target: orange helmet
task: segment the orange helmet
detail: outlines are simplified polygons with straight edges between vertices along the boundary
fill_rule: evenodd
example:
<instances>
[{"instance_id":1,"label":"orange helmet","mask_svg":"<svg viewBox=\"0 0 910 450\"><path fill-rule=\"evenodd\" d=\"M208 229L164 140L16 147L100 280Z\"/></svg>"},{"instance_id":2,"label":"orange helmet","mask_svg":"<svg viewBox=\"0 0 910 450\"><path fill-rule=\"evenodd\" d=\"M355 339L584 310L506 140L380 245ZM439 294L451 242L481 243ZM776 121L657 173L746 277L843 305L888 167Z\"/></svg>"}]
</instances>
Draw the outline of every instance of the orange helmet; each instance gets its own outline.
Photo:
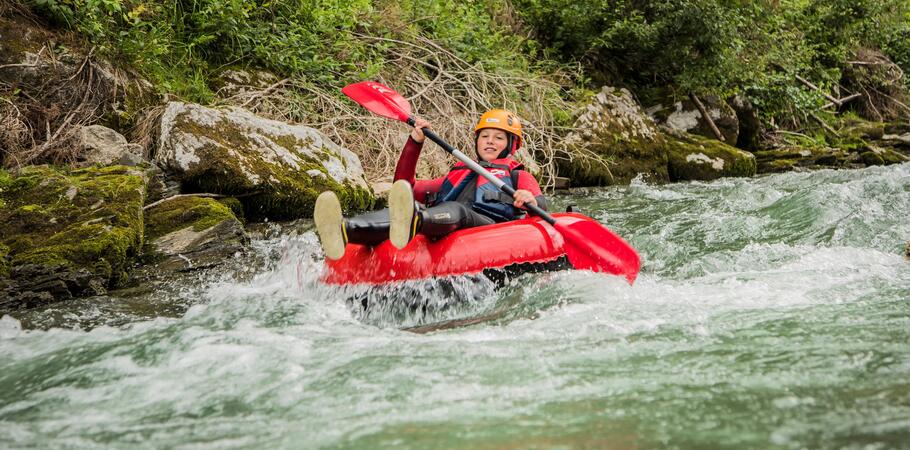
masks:
<instances>
[{"instance_id":1,"label":"orange helmet","mask_svg":"<svg viewBox=\"0 0 910 450\"><path fill-rule=\"evenodd\" d=\"M505 131L510 134L515 136L514 143L510 142L508 150L512 152L519 148L522 142L522 128L519 119L512 112L502 109L495 109L487 111L483 114L475 127L475 134L482 129L489 128L499 129Z\"/></svg>"}]
</instances>

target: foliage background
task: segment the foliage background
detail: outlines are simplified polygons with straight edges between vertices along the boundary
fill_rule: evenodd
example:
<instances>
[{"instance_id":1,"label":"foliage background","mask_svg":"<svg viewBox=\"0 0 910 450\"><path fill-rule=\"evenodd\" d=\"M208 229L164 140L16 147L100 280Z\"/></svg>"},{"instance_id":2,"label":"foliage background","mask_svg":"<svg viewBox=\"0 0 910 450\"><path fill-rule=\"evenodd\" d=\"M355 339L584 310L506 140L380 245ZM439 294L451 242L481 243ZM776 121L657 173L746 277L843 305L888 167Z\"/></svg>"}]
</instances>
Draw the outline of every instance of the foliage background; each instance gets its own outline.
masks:
<instances>
[{"instance_id":1,"label":"foliage background","mask_svg":"<svg viewBox=\"0 0 910 450\"><path fill-rule=\"evenodd\" d=\"M910 68L910 3L905 0L506 0L469 0L458 2L439 0L163 0L26 0L33 9L56 24L78 32L108 58L134 66L167 96L203 103L241 102L261 114L321 126L357 152L380 174L389 171L405 131L357 112L340 96L339 87L363 79L382 79L410 98L417 111L431 119L443 136L460 145L471 145L468 130L475 116L490 106L514 108L530 125L528 147L544 172L554 172L553 159L562 157L552 144L568 131L583 102L603 84L629 88L644 105L693 93L727 98L738 93L753 102L767 127L798 130L810 126L806 116L827 101L821 95L794 82L794 74L811 80L826 91L838 93L847 78L865 77L848 85L874 89L893 100L910 85L905 74ZM276 74L282 82L256 98L226 99L218 92L218 78L227 68L260 68ZM888 76L858 70L850 61L863 52L882 55L895 63ZM445 161L436 159L421 167L425 174L445 170ZM894 111L878 111L882 119L906 112L898 105Z\"/></svg>"}]
</instances>

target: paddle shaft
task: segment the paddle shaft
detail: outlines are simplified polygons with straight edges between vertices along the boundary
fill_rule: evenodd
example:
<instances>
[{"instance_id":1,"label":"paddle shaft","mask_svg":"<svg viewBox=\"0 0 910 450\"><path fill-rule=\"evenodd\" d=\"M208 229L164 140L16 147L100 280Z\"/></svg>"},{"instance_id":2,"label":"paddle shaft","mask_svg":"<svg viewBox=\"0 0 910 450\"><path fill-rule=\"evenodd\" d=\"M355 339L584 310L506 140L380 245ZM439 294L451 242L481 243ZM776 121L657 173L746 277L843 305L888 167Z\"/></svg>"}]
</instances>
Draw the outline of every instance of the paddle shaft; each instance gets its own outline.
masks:
<instances>
[{"instance_id":1,"label":"paddle shaft","mask_svg":"<svg viewBox=\"0 0 910 450\"><path fill-rule=\"evenodd\" d=\"M507 185L501 180L493 175L487 170L466 155L450 145L436 134L427 128L423 128L422 131L425 136L440 146L447 152L455 157L473 171L483 177L499 189L514 199L515 189ZM536 205L526 203L524 206L531 212L550 224L556 226L556 220L545 211ZM414 124L414 118L409 118L408 122L412 127Z\"/></svg>"}]
</instances>

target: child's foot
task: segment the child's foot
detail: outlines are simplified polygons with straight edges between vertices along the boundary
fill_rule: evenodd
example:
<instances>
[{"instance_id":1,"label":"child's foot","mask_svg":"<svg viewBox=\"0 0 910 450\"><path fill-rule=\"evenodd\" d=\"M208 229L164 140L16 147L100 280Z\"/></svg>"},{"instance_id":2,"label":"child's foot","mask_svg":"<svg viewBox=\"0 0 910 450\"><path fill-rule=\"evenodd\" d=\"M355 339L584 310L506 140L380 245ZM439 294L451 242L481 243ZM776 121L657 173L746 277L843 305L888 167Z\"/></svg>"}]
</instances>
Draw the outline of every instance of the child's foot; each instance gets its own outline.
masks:
<instances>
[{"instance_id":1,"label":"child's foot","mask_svg":"<svg viewBox=\"0 0 910 450\"><path fill-rule=\"evenodd\" d=\"M326 257L333 260L339 259L345 254L346 237L343 218L340 204L337 198L333 191L325 191L319 195L316 201L314 209L314 220L317 232Z\"/></svg>"},{"instance_id":2,"label":"child's foot","mask_svg":"<svg viewBox=\"0 0 910 450\"><path fill-rule=\"evenodd\" d=\"M412 186L405 180L399 180L394 183L390 191L388 201L389 207L390 227L389 234L392 245L399 249L403 249L416 234L418 230L419 218L414 200Z\"/></svg>"}]
</instances>

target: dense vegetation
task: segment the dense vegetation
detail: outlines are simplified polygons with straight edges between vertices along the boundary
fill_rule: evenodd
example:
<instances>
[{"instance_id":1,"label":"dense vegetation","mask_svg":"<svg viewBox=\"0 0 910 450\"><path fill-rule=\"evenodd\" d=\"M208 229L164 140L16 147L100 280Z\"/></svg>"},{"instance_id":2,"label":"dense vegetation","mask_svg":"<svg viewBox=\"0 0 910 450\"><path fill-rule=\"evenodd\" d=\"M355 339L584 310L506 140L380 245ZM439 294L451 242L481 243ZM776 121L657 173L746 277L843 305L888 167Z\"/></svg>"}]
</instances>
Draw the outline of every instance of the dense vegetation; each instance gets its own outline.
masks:
<instances>
[{"instance_id":1,"label":"dense vegetation","mask_svg":"<svg viewBox=\"0 0 910 450\"><path fill-rule=\"evenodd\" d=\"M279 108L291 119L315 122L343 114L343 105L325 106L324 98L338 95L338 87L355 80L381 78L413 95L420 111L447 106L471 115L488 103L511 106L542 126L536 138L545 139L570 122L572 107L603 83L630 88L644 103L696 93L724 98L741 93L755 105L767 125L795 128L802 126L808 113L827 101L821 95L794 82L795 74L811 80L828 92L837 92L849 77L851 89L869 89L896 100L888 89L906 89L910 58L910 4L904 0L765 0L753 1L731 0L471 0L457 3L443 0L193 0L28 0L35 10L59 24L83 33L102 53L136 66L163 91L194 101L211 102L218 98L215 79L225 67L260 67L292 80ZM864 70L884 61L893 69L886 74ZM880 121L891 113L907 114L899 100L895 111L876 111ZM876 64L858 66L850 62L864 55ZM322 106L312 107L313 99L322 99Z\"/></svg>"},{"instance_id":2,"label":"dense vegetation","mask_svg":"<svg viewBox=\"0 0 910 450\"><path fill-rule=\"evenodd\" d=\"M910 69L910 4L904 0L770 0L748 1L688 0L637 1L633 0L583 0L568 2L564 0L515 0L549 56L564 61L582 61L591 75L602 82L628 85L645 97L651 94L664 95L667 88L677 94L693 92L727 95L744 91L768 118L785 119L800 108L821 105L822 97L809 95L793 83L795 73L828 88L838 84L859 48L879 49L906 72Z\"/></svg>"},{"instance_id":3,"label":"dense vegetation","mask_svg":"<svg viewBox=\"0 0 910 450\"><path fill-rule=\"evenodd\" d=\"M493 1L470 2L454 5L442 0L379 1L361 0L265 0L249 1L227 0L167 1L159 2L120 0L31 0L35 6L59 23L79 31L109 54L117 55L139 66L165 89L194 100L206 100L212 96L208 77L226 65L258 66L284 75L302 77L315 83L338 84L377 76L388 62L387 45L377 45L369 36L402 39L411 43L418 34L433 39L470 63L482 62L485 70L528 70L529 60L522 51L523 39L513 34L505 24L497 23L497 18L506 12Z\"/></svg>"}]
</instances>

